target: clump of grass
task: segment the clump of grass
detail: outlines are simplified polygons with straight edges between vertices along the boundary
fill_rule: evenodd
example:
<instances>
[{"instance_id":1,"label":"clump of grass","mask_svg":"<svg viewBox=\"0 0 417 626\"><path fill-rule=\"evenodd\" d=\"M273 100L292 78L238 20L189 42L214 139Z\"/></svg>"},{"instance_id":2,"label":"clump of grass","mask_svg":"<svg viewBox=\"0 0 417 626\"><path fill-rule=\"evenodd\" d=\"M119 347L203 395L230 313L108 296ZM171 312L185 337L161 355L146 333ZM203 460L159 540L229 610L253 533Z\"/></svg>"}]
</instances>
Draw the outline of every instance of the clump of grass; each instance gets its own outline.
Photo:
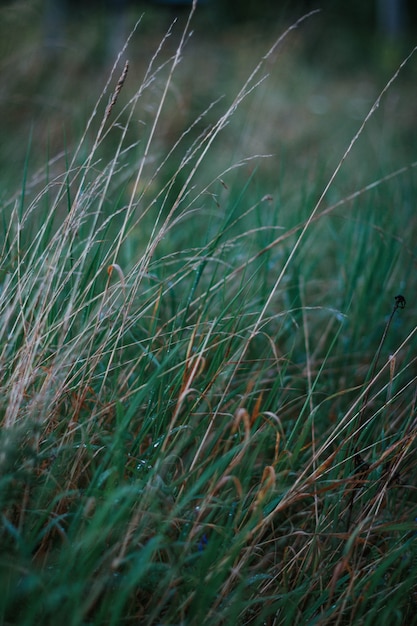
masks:
<instances>
[{"instance_id":1,"label":"clump of grass","mask_svg":"<svg viewBox=\"0 0 417 626\"><path fill-rule=\"evenodd\" d=\"M413 480L416 428L414 334L407 318L377 348L378 361L391 340L389 359L372 369L369 383L363 385L376 345L372 337L383 323L385 294L375 276L384 276L386 294L399 282L404 261L415 263L406 235L399 242L376 212L344 221L345 232L335 237L332 217L404 175L404 167L324 208L325 196L392 80L387 84L312 206L307 201L298 224L284 225L272 195L237 187L235 170L247 160L218 172L215 180L204 180L205 159L239 106L263 81L264 66L284 37L271 48L220 117L193 140L190 128L181 135L166 156L155 162L152 148L169 89L189 35L189 21L173 56L163 60L165 38L153 56L140 87L125 106L120 101L129 75L123 49L81 140L63 173L54 174L37 193L24 183L19 197L3 211L4 242L1 250L0 343L2 433L0 441L1 489L1 616L3 623L131 624L327 624L405 622L415 609L415 486ZM163 78L161 96L140 144L130 143L130 132L146 89ZM100 150L112 132L120 137L111 159L103 163ZM343 260L341 276L322 266L325 257ZM366 476L356 474L353 462L356 455L368 463ZM104 110L95 137L88 146L100 110ZM210 105L194 124L203 124Z\"/></svg>"}]
</instances>

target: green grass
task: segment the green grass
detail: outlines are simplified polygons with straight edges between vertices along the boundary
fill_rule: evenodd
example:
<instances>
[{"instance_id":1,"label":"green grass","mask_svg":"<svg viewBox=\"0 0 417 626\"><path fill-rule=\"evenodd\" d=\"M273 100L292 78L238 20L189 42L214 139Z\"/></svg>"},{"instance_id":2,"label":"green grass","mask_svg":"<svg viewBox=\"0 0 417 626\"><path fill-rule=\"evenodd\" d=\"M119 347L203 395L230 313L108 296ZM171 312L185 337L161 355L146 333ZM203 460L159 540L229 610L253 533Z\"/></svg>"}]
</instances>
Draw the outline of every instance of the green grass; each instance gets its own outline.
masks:
<instances>
[{"instance_id":1,"label":"green grass","mask_svg":"<svg viewBox=\"0 0 417 626\"><path fill-rule=\"evenodd\" d=\"M3 202L0 283L1 438L0 622L6 625L57 624L210 624L410 624L416 609L416 384L414 301L416 220L412 209L417 185L415 163L390 146L395 127L389 96L403 76L393 73L347 139L315 158L294 138L299 154L286 162L255 148L253 158L244 150L269 134L263 104L270 111L275 98L263 77L277 60L275 46L245 71L248 78L227 87L235 93L212 105L208 99L187 126L165 133L173 115L172 94L177 94L188 24L172 50L165 38L152 57L137 91L132 91L131 67L125 77L123 57L118 60L78 143L31 177L31 145L18 192ZM374 146L382 124L387 144ZM402 293L407 307L397 309L395 297Z\"/></svg>"}]
</instances>

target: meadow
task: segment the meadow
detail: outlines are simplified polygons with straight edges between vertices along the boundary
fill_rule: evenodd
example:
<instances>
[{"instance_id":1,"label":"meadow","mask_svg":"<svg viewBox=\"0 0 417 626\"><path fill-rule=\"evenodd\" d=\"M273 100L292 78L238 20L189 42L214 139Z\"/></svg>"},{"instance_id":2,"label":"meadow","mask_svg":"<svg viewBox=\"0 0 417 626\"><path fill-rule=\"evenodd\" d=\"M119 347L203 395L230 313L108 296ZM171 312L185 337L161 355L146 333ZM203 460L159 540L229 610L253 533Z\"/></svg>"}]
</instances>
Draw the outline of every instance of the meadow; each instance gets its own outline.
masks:
<instances>
[{"instance_id":1,"label":"meadow","mask_svg":"<svg viewBox=\"0 0 417 626\"><path fill-rule=\"evenodd\" d=\"M336 625L411 624L417 608L416 368L416 129L415 125L417 57L412 48L346 64L342 42L316 47L321 17L316 11L273 32L229 29L216 35L202 34L196 14L165 26L160 37L146 15L132 23L131 35L111 61L90 21L68 27L75 43L51 54L34 44L39 37L27 8L20 14L22 42L14 49L7 21L3 19L0 280L0 542L0 624L123 625Z\"/></svg>"}]
</instances>

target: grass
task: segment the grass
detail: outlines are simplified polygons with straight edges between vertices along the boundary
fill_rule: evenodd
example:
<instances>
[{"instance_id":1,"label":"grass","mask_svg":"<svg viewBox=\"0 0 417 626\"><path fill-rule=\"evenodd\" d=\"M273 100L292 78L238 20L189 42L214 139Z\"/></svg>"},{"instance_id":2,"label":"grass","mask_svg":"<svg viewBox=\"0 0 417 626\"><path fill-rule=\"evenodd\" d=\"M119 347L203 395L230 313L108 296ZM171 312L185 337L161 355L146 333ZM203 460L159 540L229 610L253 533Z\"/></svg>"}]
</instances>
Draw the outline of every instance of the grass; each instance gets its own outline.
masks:
<instances>
[{"instance_id":1,"label":"grass","mask_svg":"<svg viewBox=\"0 0 417 626\"><path fill-rule=\"evenodd\" d=\"M375 137L372 126L403 73L394 71L336 159L331 153L318 164L300 155L295 173L272 157L240 155L230 139L243 127L250 143L267 131L260 107L269 94L264 79L282 43L301 31L306 20L299 20L297 32L290 28L247 74L231 99L205 103L193 122L176 132L168 150L158 134L172 115L171 100L189 32L188 22L172 50L169 36L157 46L137 91L128 91L131 73L122 50L78 144L30 178L30 150L19 191L3 203L0 293L1 440L0 614L2 624L178 624L409 624L416 609L415 368L414 281L416 221L411 207L416 188L415 162L402 162L395 151L393 168L382 154L374 166L360 162ZM143 132L137 135L137 119L142 120Z\"/></svg>"}]
</instances>

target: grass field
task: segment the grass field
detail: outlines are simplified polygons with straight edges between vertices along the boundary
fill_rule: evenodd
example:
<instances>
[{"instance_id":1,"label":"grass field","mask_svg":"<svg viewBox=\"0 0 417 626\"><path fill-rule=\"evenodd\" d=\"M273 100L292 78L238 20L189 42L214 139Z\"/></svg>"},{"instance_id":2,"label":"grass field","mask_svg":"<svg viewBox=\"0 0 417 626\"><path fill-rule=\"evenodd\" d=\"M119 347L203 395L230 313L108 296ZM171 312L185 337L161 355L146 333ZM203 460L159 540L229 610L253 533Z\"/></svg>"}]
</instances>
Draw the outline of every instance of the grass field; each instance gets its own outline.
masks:
<instances>
[{"instance_id":1,"label":"grass field","mask_svg":"<svg viewBox=\"0 0 417 626\"><path fill-rule=\"evenodd\" d=\"M334 70L326 47L306 57L314 14L271 36L230 31L220 33L215 46L197 32L190 38L193 22L173 25L159 40L144 17L111 70L96 58L98 46L86 21L75 46L49 57L35 47L36 32L25 11L20 52L4 54L1 145L0 334L1 400L0 471L0 623L25 625L261 625L412 624L417 607L416 504L416 247L416 55L377 65L359 60L351 72Z\"/></svg>"}]
</instances>

